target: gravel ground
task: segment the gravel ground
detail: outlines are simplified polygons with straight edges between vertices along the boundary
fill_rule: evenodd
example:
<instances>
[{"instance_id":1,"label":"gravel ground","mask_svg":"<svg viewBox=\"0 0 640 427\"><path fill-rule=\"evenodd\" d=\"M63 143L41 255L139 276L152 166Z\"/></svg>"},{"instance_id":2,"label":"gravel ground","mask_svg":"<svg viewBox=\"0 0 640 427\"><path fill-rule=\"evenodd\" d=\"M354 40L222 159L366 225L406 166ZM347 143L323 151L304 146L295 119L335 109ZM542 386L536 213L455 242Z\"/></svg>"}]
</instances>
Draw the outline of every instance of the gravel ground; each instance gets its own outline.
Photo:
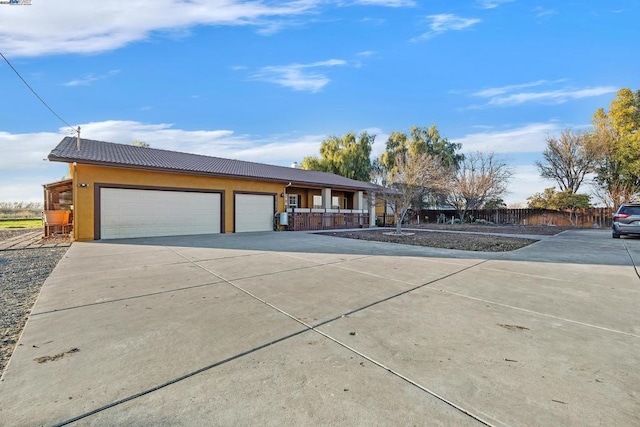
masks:
<instances>
[{"instance_id":1,"label":"gravel ground","mask_svg":"<svg viewBox=\"0 0 640 427\"><path fill-rule=\"evenodd\" d=\"M58 248L47 248L0 251L0 376L4 370L27 320L33 305L45 280L68 249L66 246ZM6 230L0 230L0 241L31 230L24 229L12 234Z\"/></svg>"},{"instance_id":2,"label":"gravel ground","mask_svg":"<svg viewBox=\"0 0 640 427\"><path fill-rule=\"evenodd\" d=\"M392 243L398 243L439 248L473 251L498 252L510 251L524 247L537 241L531 239L460 233L417 231L403 232L401 236L390 234L395 230L391 229L385 229L381 230L372 230L349 232L339 232L323 233L321 234L337 237ZM472 231L466 229L463 231Z\"/></svg>"}]
</instances>

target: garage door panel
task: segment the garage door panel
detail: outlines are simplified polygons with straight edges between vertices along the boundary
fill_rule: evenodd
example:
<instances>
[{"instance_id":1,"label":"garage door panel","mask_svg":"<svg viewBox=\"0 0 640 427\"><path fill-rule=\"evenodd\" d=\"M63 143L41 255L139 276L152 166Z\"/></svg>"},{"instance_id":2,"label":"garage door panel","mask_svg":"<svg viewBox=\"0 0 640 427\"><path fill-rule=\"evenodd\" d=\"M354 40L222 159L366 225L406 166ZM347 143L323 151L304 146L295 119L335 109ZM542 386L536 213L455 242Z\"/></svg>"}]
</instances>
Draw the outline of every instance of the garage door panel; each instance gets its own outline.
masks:
<instances>
[{"instance_id":1,"label":"garage door panel","mask_svg":"<svg viewBox=\"0 0 640 427\"><path fill-rule=\"evenodd\" d=\"M273 231L274 209L274 195L245 194L235 194L235 232L242 232L265 231Z\"/></svg>"},{"instance_id":2,"label":"garage door panel","mask_svg":"<svg viewBox=\"0 0 640 427\"><path fill-rule=\"evenodd\" d=\"M195 234L220 233L221 203L220 193L209 193L109 188L102 188L100 209L101 233L102 239L180 235Z\"/></svg>"}]
</instances>

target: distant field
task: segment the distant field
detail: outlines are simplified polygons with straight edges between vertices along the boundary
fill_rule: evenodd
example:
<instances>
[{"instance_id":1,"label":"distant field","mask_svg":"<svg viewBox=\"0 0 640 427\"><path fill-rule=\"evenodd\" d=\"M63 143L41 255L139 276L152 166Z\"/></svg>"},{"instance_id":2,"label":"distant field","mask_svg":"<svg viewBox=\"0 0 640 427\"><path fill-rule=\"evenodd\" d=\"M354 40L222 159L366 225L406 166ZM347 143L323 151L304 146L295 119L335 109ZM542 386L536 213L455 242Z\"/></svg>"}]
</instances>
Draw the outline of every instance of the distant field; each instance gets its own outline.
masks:
<instances>
[{"instance_id":1,"label":"distant field","mask_svg":"<svg viewBox=\"0 0 640 427\"><path fill-rule=\"evenodd\" d=\"M0 219L0 229L13 228L38 228L43 226L42 219L38 218L32 219Z\"/></svg>"}]
</instances>

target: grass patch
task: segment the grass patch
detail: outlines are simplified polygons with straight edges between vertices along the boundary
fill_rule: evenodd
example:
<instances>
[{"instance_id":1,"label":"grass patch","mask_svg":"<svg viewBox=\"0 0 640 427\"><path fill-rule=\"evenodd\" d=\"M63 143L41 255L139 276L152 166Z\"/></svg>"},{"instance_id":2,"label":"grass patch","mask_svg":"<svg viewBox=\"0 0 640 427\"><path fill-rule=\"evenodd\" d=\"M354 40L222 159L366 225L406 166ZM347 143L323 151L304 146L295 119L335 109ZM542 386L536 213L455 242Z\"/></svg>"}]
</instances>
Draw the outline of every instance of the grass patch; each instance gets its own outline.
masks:
<instances>
[{"instance_id":1,"label":"grass patch","mask_svg":"<svg viewBox=\"0 0 640 427\"><path fill-rule=\"evenodd\" d=\"M0 229L15 228L38 228L43 226L43 222L41 218L34 218L30 219L0 219Z\"/></svg>"}]
</instances>

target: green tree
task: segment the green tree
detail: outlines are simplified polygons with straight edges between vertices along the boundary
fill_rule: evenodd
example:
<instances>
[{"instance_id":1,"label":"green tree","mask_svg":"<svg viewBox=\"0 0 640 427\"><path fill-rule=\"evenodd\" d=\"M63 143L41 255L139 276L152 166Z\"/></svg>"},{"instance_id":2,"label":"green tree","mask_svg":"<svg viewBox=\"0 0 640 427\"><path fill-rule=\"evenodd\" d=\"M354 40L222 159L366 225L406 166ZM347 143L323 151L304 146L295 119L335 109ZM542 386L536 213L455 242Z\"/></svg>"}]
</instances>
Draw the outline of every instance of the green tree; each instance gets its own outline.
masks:
<instances>
[{"instance_id":1,"label":"green tree","mask_svg":"<svg viewBox=\"0 0 640 427\"><path fill-rule=\"evenodd\" d=\"M446 138L442 138L435 124L427 128L415 126L410 127L409 135L403 132L392 132L387 141L385 152L381 155L379 160L380 164L389 170L393 169L395 165L395 159L401 156L405 161L411 156L415 156L421 154L426 154L434 156L438 158L442 165L456 169L464 158L462 154L458 152L461 148L461 144L451 142Z\"/></svg>"},{"instance_id":2,"label":"green tree","mask_svg":"<svg viewBox=\"0 0 640 427\"><path fill-rule=\"evenodd\" d=\"M492 210L501 209L507 208L507 205L501 197L496 197L486 201L482 207L482 209L488 210Z\"/></svg>"},{"instance_id":3,"label":"green tree","mask_svg":"<svg viewBox=\"0 0 640 427\"><path fill-rule=\"evenodd\" d=\"M536 193L527 199L528 207L534 209L548 209L557 210L555 199L556 191L555 187L544 188L544 191L541 193Z\"/></svg>"},{"instance_id":4,"label":"green tree","mask_svg":"<svg viewBox=\"0 0 640 427\"><path fill-rule=\"evenodd\" d=\"M594 131L592 141L592 150L597 154L596 179L596 192L605 203L616 208L621 204L629 200L636 194L640 193L640 91L633 92L630 88L623 88L617 92L616 97L611 103L608 113L601 108L596 111L593 118Z\"/></svg>"},{"instance_id":5,"label":"green tree","mask_svg":"<svg viewBox=\"0 0 640 427\"><path fill-rule=\"evenodd\" d=\"M386 143L385 150L374 164L374 170L383 170L382 174L378 173L377 176L394 175L397 171L399 165L406 166L422 155L430 156L439 166L448 172L443 175L451 177L458 168L464 157L460 152L461 144L453 143L441 136L435 124L428 127L411 126L409 133L399 132L392 132ZM425 187L429 191L414 192L415 199L409 202L413 209L420 209L424 204L435 205L444 203L445 196L444 187L440 186ZM385 186L385 182L378 180L377 184Z\"/></svg>"},{"instance_id":6,"label":"green tree","mask_svg":"<svg viewBox=\"0 0 640 427\"><path fill-rule=\"evenodd\" d=\"M536 164L542 177L556 181L557 184L561 191L570 190L574 193L577 193L587 174L593 171L596 165L597 156L590 143L591 134L587 132L573 132L570 130L566 130L561 133L560 138L547 137L547 146L543 153L544 162L537 161Z\"/></svg>"},{"instance_id":7,"label":"green tree","mask_svg":"<svg viewBox=\"0 0 640 427\"><path fill-rule=\"evenodd\" d=\"M553 187L544 189L543 193L537 193L527 199L529 208L555 210L567 212L569 220L573 226L577 226L577 210L591 207L590 196L586 194L581 194L575 193L570 190L558 191Z\"/></svg>"},{"instance_id":8,"label":"green tree","mask_svg":"<svg viewBox=\"0 0 640 427\"><path fill-rule=\"evenodd\" d=\"M363 132L358 135L354 133L348 133L341 137L335 136L331 136L322 142L320 148L320 157L305 157L301 164L302 169L334 173L349 178L361 181L369 181L371 176L372 169L372 165L370 157L373 143L375 139L375 135L370 135L366 132Z\"/></svg>"},{"instance_id":9,"label":"green tree","mask_svg":"<svg viewBox=\"0 0 640 427\"><path fill-rule=\"evenodd\" d=\"M146 148L149 148L150 146L150 144L146 142L137 140L134 140L132 144L134 146Z\"/></svg>"}]
</instances>

